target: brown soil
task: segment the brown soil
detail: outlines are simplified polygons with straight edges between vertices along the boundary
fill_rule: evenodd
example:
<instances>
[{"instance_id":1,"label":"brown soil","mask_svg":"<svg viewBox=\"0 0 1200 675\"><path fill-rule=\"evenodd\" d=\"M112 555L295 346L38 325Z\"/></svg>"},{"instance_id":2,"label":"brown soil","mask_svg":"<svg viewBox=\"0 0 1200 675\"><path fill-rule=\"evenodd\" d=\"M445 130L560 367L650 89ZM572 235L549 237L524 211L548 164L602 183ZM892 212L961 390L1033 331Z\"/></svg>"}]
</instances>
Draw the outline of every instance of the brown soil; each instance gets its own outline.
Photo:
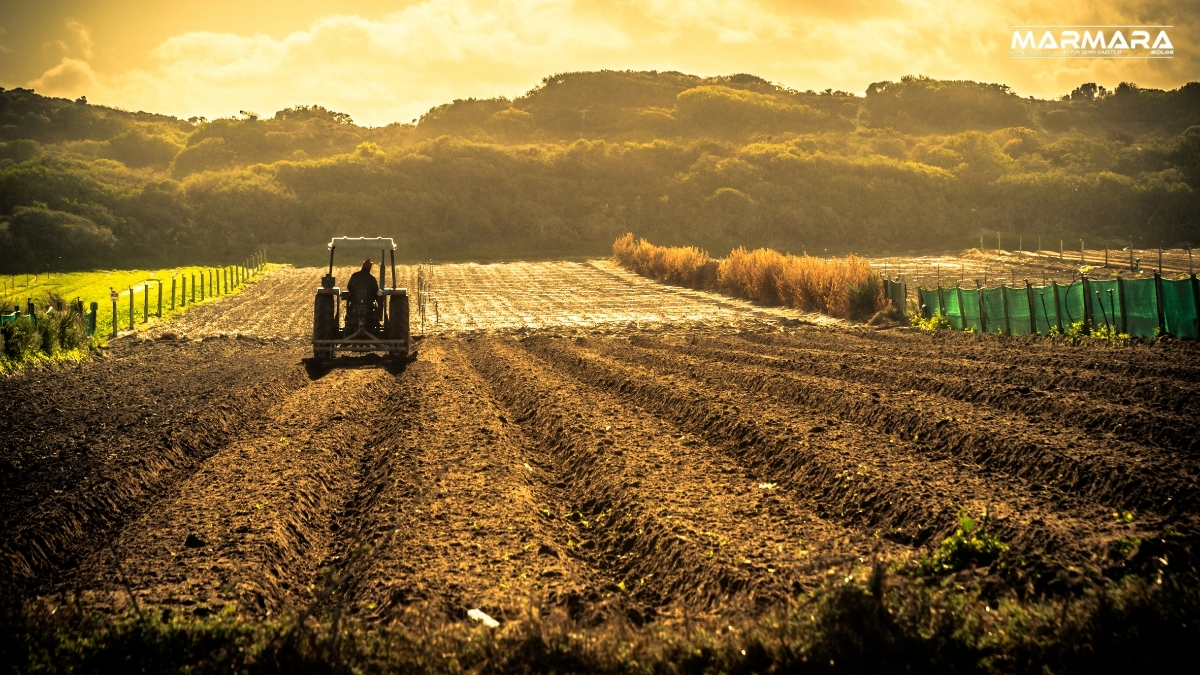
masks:
<instances>
[{"instance_id":1,"label":"brown soil","mask_svg":"<svg viewBox=\"0 0 1200 675\"><path fill-rule=\"evenodd\" d=\"M536 607L559 607L586 623L621 614L637 623L751 615L877 559L908 570L955 528L959 511L992 514L992 532L1011 546L994 567L977 571L997 593L1057 595L1128 574L1194 574L1197 533L1200 351L1176 340L1124 349L1064 346L1043 339L793 326L735 305L663 289L682 314L712 312L712 320L656 320L649 331L589 299L550 317L594 315L585 322L560 321L531 335L431 334L419 342L419 357L400 373L369 357L332 370L312 367L301 335L310 321L311 289L290 290L295 270L267 277L251 292L199 309L176 325L183 334L260 333L275 339L116 340L109 356L72 370L0 380L6 431L0 463L6 498L0 506L0 571L27 599L54 605L77 591L100 606L161 605L204 615L231 603L248 615L295 613L323 601L381 623L434 613L461 620L475 607L503 621ZM497 334L532 301L516 297L472 316L499 316ZM554 289L533 284L524 293L555 308ZM455 308L471 290L469 279L457 282Z\"/></svg>"}]
</instances>

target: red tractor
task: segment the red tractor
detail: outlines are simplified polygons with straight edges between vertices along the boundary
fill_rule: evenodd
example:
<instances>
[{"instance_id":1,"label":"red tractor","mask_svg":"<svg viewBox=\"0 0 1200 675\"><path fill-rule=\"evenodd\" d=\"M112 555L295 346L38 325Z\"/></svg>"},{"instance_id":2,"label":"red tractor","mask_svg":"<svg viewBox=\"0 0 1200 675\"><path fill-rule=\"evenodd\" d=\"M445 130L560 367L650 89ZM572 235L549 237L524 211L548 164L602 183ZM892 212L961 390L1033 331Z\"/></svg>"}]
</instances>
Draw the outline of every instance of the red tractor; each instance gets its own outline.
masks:
<instances>
[{"instance_id":1,"label":"red tractor","mask_svg":"<svg viewBox=\"0 0 1200 675\"><path fill-rule=\"evenodd\" d=\"M330 258L328 274L323 277L315 298L313 332L313 359L318 362L332 360L337 352L373 353L386 352L397 369L403 368L409 360L411 341L409 322L409 300L406 288L396 288L395 245L391 238L344 238L333 238L328 245ZM344 291L335 285L333 273L335 252L339 249L343 252L381 252L378 283L367 273L368 283L362 283L361 277ZM390 255L391 287L387 285L388 266L383 263L385 255Z\"/></svg>"}]
</instances>

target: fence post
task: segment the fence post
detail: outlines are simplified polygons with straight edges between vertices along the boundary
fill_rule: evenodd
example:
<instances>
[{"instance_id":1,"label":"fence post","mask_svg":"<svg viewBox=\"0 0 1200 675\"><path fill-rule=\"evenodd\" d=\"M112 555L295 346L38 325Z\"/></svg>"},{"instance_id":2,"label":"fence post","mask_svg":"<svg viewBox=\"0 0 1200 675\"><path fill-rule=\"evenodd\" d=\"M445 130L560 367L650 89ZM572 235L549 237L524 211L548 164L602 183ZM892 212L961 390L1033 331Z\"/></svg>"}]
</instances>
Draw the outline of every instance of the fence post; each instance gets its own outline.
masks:
<instances>
[{"instance_id":1,"label":"fence post","mask_svg":"<svg viewBox=\"0 0 1200 675\"><path fill-rule=\"evenodd\" d=\"M1167 334L1167 328L1165 322L1165 309L1163 295L1163 286L1161 273L1155 273L1155 284L1156 304L1159 332L1159 336Z\"/></svg>"},{"instance_id":2,"label":"fence post","mask_svg":"<svg viewBox=\"0 0 1200 675\"><path fill-rule=\"evenodd\" d=\"M938 289L938 296L940 308L940 313L942 317L946 317L946 304L944 298L944 293L943 288L939 282Z\"/></svg>"},{"instance_id":3,"label":"fence post","mask_svg":"<svg viewBox=\"0 0 1200 675\"><path fill-rule=\"evenodd\" d=\"M163 284L160 279L158 282L157 309L157 318L162 318L162 304L163 288Z\"/></svg>"},{"instance_id":4,"label":"fence post","mask_svg":"<svg viewBox=\"0 0 1200 675\"><path fill-rule=\"evenodd\" d=\"M175 310L175 298L177 289L176 280L173 274L171 281L172 281L172 287L170 304L170 308L172 312Z\"/></svg>"},{"instance_id":5,"label":"fence post","mask_svg":"<svg viewBox=\"0 0 1200 675\"><path fill-rule=\"evenodd\" d=\"M985 334L987 333L987 325L986 306L982 287L978 279L976 280L977 292L977 299L979 306L979 312L981 328L981 332Z\"/></svg>"},{"instance_id":6,"label":"fence post","mask_svg":"<svg viewBox=\"0 0 1200 675\"><path fill-rule=\"evenodd\" d=\"M1031 333L1038 336L1040 333L1038 329L1036 315L1036 311L1033 296L1032 285L1027 279L1026 282L1027 300L1029 308Z\"/></svg>"},{"instance_id":7,"label":"fence post","mask_svg":"<svg viewBox=\"0 0 1200 675\"><path fill-rule=\"evenodd\" d=\"M1128 334L1128 326L1126 306L1126 299L1124 291L1124 282L1122 277L1118 274L1116 281L1118 301L1121 314L1121 328L1120 332L1123 334ZM1114 316L1114 324L1116 323Z\"/></svg>"},{"instance_id":8,"label":"fence post","mask_svg":"<svg viewBox=\"0 0 1200 675\"><path fill-rule=\"evenodd\" d=\"M97 328L98 310L98 302L90 302L89 306L90 312L88 315L88 335L91 336L95 334Z\"/></svg>"},{"instance_id":9,"label":"fence post","mask_svg":"<svg viewBox=\"0 0 1200 675\"><path fill-rule=\"evenodd\" d=\"M1193 327L1200 333L1200 285L1195 274L1191 274L1190 277L1192 289L1194 306L1193 309L1193 315L1198 317L1193 321L1197 323L1197 325Z\"/></svg>"},{"instance_id":10,"label":"fence post","mask_svg":"<svg viewBox=\"0 0 1200 675\"><path fill-rule=\"evenodd\" d=\"M129 289L129 307L130 311L129 324L129 329L132 330L134 329L135 312L134 297L134 292L132 286Z\"/></svg>"},{"instance_id":11,"label":"fence post","mask_svg":"<svg viewBox=\"0 0 1200 675\"><path fill-rule=\"evenodd\" d=\"M1061 238L1060 241L1060 261L1062 261L1064 256L1064 242Z\"/></svg>"},{"instance_id":12,"label":"fence post","mask_svg":"<svg viewBox=\"0 0 1200 675\"><path fill-rule=\"evenodd\" d=\"M1005 333L1008 335L1012 335L1009 309L1007 299L1007 286L1002 283L1000 287L1001 291L1002 305L1004 316Z\"/></svg>"},{"instance_id":13,"label":"fence post","mask_svg":"<svg viewBox=\"0 0 1200 675\"><path fill-rule=\"evenodd\" d=\"M1132 273L1134 270L1134 243L1131 237L1129 240L1129 268Z\"/></svg>"},{"instance_id":14,"label":"fence post","mask_svg":"<svg viewBox=\"0 0 1200 675\"><path fill-rule=\"evenodd\" d=\"M190 279L190 302L195 303L196 299L195 278L195 273L189 275Z\"/></svg>"},{"instance_id":15,"label":"fence post","mask_svg":"<svg viewBox=\"0 0 1200 675\"><path fill-rule=\"evenodd\" d=\"M1083 292L1084 302L1084 333L1090 335L1093 322L1093 314L1094 314L1091 297L1090 284L1087 275L1082 275Z\"/></svg>"},{"instance_id":16,"label":"fence post","mask_svg":"<svg viewBox=\"0 0 1200 675\"><path fill-rule=\"evenodd\" d=\"M114 339L117 335L118 325L116 292L114 291L111 298L112 312L112 332L111 334Z\"/></svg>"},{"instance_id":17,"label":"fence post","mask_svg":"<svg viewBox=\"0 0 1200 675\"><path fill-rule=\"evenodd\" d=\"M1104 242L1105 249L1104 266L1106 268L1110 267L1109 266L1109 249L1108 244L1106 239Z\"/></svg>"},{"instance_id":18,"label":"fence post","mask_svg":"<svg viewBox=\"0 0 1200 675\"><path fill-rule=\"evenodd\" d=\"M148 323L149 296L148 289L148 282L143 284L144 304L143 323Z\"/></svg>"},{"instance_id":19,"label":"fence post","mask_svg":"<svg viewBox=\"0 0 1200 675\"><path fill-rule=\"evenodd\" d=\"M1162 268L1163 250L1161 245L1158 250L1158 274L1161 275L1162 273Z\"/></svg>"},{"instance_id":20,"label":"fence post","mask_svg":"<svg viewBox=\"0 0 1200 675\"><path fill-rule=\"evenodd\" d=\"M960 285L956 284L956 292L960 317L960 328L964 330L967 329L964 303Z\"/></svg>"},{"instance_id":21,"label":"fence post","mask_svg":"<svg viewBox=\"0 0 1200 675\"><path fill-rule=\"evenodd\" d=\"M1059 295L1059 289L1057 281L1052 281L1051 284L1054 297L1054 302L1056 314L1056 323L1060 335L1064 334L1064 327L1062 321L1061 301Z\"/></svg>"},{"instance_id":22,"label":"fence post","mask_svg":"<svg viewBox=\"0 0 1200 675\"><path fill-rule=\"evenodd\" d=\"M1080 262L1081 266L1086 265L1085 258L1085 254L1084 241L1085 240L1081 239L1081 255Z\"/></svg>"}]
</instances>

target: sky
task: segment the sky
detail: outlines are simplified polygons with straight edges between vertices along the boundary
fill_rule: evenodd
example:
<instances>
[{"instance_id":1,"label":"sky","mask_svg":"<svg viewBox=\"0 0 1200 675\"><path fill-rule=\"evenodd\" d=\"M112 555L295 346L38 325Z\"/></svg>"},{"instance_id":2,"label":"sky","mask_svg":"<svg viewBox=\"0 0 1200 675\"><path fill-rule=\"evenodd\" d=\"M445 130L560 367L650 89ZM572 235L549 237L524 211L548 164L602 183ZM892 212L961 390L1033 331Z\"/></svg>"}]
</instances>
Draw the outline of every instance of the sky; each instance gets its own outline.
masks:
<instances>
[{"instance_id":1,"label":"sky","mask_svg":"<svg viewBox=\"0 0 1200 675\"><path fill-rule=\"evenodd\" d=\"M357 123L373 126L412 121L433 107L459 98L520 97L551 74L588 70L675 70L703 76L749 73L797 90L842 90L861 95L869 84L909 74L1007 84L1022 96L1057 97L1088 81L1112 87L1125 80L1146 87L1170 89L1200 79L1200 0L1064 0L1060 2L1021 0L580 0L576 1L518 0L205 0L202 4L138 0L11 0L0 4L0 87L27 87L46 95L87 98L93 103L180 116L231 117L246 111L268 116L285 107L314 104L349 114ZM1049 25L1169 25L1175 56L1169 59L1010 59L1011 25Z\"/></svg>"}]
</instances>

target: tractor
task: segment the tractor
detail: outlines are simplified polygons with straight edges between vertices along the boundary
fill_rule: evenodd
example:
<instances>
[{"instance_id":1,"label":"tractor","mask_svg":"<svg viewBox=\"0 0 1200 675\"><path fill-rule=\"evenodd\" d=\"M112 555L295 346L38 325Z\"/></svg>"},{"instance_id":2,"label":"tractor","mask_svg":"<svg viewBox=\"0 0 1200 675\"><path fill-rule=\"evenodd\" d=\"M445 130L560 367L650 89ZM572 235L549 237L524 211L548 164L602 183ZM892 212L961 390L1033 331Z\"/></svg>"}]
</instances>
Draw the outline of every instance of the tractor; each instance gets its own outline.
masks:
<instances>
[{"instance_id":1,"label":"tractor","mask_svg":"<svg viewBox=\"0 0 1200 675\"><path fill-rule=\"evenodd\" d=\"M332 360L338 352L372 353L383 352L388 354L394 367L401 369L408 363L411 345L409 300L406 288L396 288L395 245L391 238L342 238L333 238L329 244L329 272L323 276L315 297L312 345L314 359L317 363ZM335 286L336 280L333 274L335 253L339 250L343 252L380 252L378 290L355 288L353 293ZM384 264L384 255L390 255L391 287L387 285L388 265Z\"/></svg>"}]
</instances>

